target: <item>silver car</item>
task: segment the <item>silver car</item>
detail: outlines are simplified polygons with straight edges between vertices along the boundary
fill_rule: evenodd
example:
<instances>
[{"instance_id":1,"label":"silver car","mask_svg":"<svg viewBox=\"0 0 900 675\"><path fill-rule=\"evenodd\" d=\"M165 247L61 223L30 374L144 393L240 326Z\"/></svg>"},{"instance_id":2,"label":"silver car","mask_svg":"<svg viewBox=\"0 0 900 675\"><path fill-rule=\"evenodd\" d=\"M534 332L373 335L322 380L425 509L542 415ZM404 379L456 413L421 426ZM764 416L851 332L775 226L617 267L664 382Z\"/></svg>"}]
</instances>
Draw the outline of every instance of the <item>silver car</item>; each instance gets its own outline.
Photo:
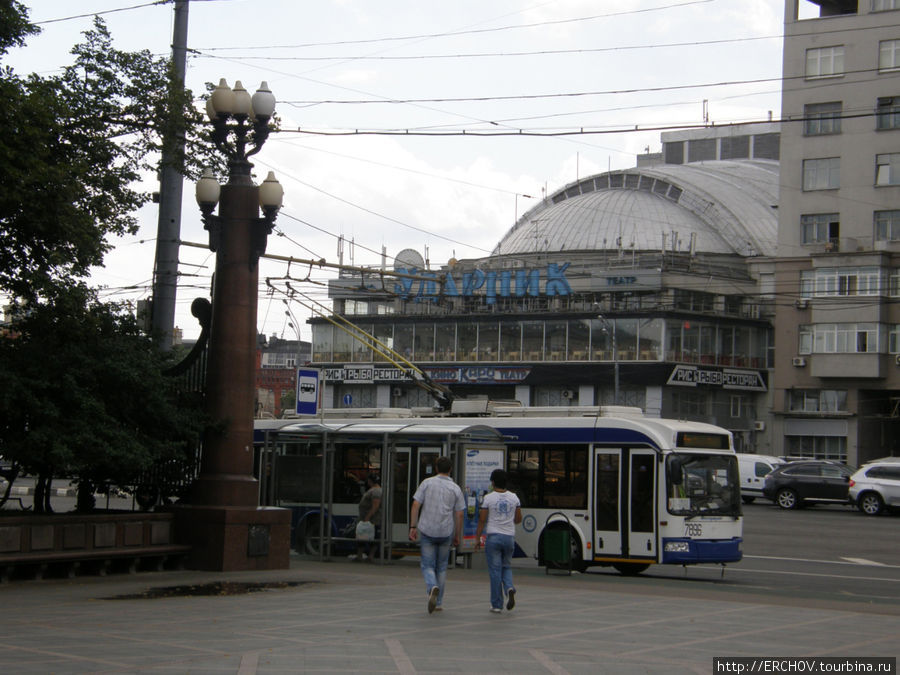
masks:
<instances>
[{"instance_id":1,"label":"silver car","mask_svg":"<svg viewBox=\"0 0 900 675\"><path fill-rule=\"evenodd\" d=\"M869 462L860 467L850 478L849 496L857 505L860 511L868 515L878 515L887 508L893 508L900 507L900 457L889 457Z\"/></svg>"}]
</instances>

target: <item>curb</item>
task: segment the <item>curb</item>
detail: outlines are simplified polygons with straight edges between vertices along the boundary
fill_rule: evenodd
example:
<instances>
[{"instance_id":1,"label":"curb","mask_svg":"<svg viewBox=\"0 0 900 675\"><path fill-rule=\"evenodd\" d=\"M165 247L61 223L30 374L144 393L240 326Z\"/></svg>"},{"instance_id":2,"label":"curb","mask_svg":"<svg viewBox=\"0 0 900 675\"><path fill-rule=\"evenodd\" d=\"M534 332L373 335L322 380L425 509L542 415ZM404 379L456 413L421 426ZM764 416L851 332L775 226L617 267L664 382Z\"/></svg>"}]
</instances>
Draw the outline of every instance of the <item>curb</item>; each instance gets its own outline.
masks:
<instances>
[{"instance_id":1,"label":"curb","mask_svg":"<svg viewBox=\"0 0 900 675\"><path fill-rule=\"evenodd\" d=\"M51 488L51 496L70 497L77 497L77 488ZM10 495L21 496L30 496L34 494L34 487L13 487L10 492Z\"/></svg>"}]
</instances>

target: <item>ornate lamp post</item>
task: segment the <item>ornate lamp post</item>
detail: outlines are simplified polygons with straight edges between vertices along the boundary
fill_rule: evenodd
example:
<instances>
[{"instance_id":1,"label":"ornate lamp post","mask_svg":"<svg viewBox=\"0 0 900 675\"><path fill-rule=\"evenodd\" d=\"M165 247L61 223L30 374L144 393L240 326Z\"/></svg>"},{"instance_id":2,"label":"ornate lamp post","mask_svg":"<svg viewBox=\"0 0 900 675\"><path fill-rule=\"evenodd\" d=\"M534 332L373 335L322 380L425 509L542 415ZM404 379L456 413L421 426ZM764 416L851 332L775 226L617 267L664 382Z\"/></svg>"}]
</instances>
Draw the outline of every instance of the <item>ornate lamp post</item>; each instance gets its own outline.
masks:
<instances>
[{"instance_id":1,"label":"ornate lamp post","mask_svg":"<svg viewBox=\"0 0 900 675\"><path fill-rule=\"evenodd\" d=\"M282 202L283 190L271 171L261 186L253 185L249 157L260 150L267 137L276 99L264 82L252 98L238 81L231 90L223 78L208 101L207 112L213 125L212 140L228 159L229 173L227 184L220 186L208 169L196 185L196 195L209 236L209 247L216 255L207 368L207 402L213 428L204 437L200 473L193 486L189 505L179 511L179 536L193 545L191 566L202 569L227 570L283 568L288 566L290 513L284 509L258 508L258 482L253 475L253 428L255 393L255 370L258 264ZM212 213L219 203L219 215Z\"/></svg>"}]
</instances>

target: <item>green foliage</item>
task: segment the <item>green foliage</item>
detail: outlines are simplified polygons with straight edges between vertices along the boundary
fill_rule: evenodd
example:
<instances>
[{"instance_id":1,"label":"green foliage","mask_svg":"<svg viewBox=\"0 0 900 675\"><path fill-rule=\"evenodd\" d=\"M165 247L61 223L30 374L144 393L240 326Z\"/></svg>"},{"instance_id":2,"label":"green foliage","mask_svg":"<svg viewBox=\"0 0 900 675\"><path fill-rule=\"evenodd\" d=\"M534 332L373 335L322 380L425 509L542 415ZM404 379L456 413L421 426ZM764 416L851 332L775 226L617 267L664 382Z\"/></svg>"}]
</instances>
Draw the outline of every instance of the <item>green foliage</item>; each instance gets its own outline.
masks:
<instances>
[{"instance_id":1,"label":"green foliage","mask_svg":"<svg viewBox=\"0 0 900 675\"><path fill-rule=\"evenodd\" d=\"M171 60L153 57L148 51L124 52L116 49L103 21L97 18L93 29L84 33L84 42L71 50L75 61L56 76L20 78L7 68L0 71L0 122L5 132L0 138L0 240L0 291L31 301L43 294L47 287L74 277L86 278L91 266L101 265L105 253L112 247L108 238L137 231L136 210L151 198L135 188L141 175L157 169L164 141L172 144L174 166L188 175L198 175L200 165L217 165L211 144L202 140L202 114L193 106L191 93L173 85ZM36 31L21 13L17 22L15 5L0 12L0 48L21 44L25 36ZM179 137L187 138L189 152L177 151Z\"/></svg>"},{"instance_id":2,"label":"green foliage","mask_svg":"<svg viewBox=\"0 0 900 675\"><path fill-rule=\"evenodd\" d=\"M140 333L131 314L115 306L98 302L93 292L80 284L59 291L46 301L33 305L15 325L14 337L0 342L0 454L34 475L70 476L94 484L130 485L140 472L168 461L190 459L198 444L203 421L200 403L179 392L162 372L169 363L166 356Z\"/></svg>"},{"instance_id":3,"label":"green foliage","mask_svg":"<svg viewBox=\"0 0 900 675\"><path fill-rule=\"evenodd\" d=\"M0 454L47 484L52 476L77 478L82 485L129 484L144 470L165 468L195 453L203 420L199 401L179 392L161 372L171 364L140 331L125 307L101 303L83 281L92 266L101 265L113 237L137 231L136 210L151 198L136 189L141 176L158 170L164 143L172 143L172 161L185 175L198 175L198 165L218 166L223 162L201 135L202 114L194 107L191 93L173 85L171 62L148 53L118 51L102 20L98 19L71 53L74 61L54 77L20 76L7 67L0 68L0 239L0 294L20 299L22 309L7 333L0 335ZM26 8L14 0L0 4L0 58L40 30L28 21ZM188 152L174 151L181 136L187 144Z\"/></svg>"}]
</instances>

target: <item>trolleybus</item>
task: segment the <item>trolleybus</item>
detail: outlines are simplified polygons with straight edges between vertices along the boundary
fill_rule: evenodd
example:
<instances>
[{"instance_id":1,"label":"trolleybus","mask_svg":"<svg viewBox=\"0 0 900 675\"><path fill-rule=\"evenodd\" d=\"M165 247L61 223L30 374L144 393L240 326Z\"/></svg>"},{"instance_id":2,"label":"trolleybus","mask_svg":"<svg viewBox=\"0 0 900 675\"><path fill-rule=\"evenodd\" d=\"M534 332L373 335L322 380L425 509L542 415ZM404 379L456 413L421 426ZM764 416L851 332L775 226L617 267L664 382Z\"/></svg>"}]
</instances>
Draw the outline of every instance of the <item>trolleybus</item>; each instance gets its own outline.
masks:
<instances>
[{"instance_id":1,"label":"trolleybus","mask_svg":"<svg viewBox=\"0 0 900 675\"><path fill-rule=\"evenodd\" d=\"M294 510L293 545L309 553L320 552L323 538L345 539L356 515L360 484L369 470L381 473L385 497L383 540L389 553L406 548L410 500L419 481L431 475L433 461L441 454L454 460L454 475L462 482L467 456L474 452L499 453L509 476L509 487L521 498L523 521L516 534L516 553L544 564L582 570L595 565L612 566L623 574L637 574L652 564L730 563L741 560L742 516L738 468L730 432L715 425L646 417L635 407L535 408L507 408L479 417L390 417L261 422L257 427L258 441L269 459L263 461L263 502ZM472 493L469 511L476 516L479 495ZM550 543L567 548L563 561Z\"/></svg>"}]
</instances>

